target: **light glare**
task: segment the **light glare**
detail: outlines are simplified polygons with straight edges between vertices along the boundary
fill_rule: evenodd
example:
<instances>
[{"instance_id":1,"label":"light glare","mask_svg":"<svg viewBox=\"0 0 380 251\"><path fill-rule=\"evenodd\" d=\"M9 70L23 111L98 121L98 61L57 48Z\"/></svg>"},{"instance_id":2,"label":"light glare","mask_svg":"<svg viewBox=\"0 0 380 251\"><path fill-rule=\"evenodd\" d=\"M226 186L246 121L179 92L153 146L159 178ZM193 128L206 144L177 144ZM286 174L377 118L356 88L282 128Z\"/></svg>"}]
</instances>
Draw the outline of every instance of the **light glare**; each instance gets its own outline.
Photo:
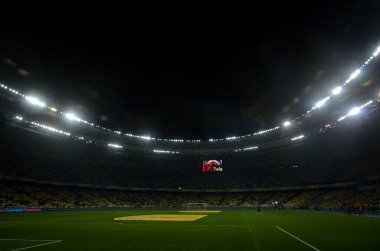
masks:
<instances>
[{"instance_id":1,"label":"light glare","mask_svg":"<svg viewBox=\"0 0 380 251\"><path fill-rule=\"evenodd\" d=\"M304 138L304 135L300 135L291 139L293 141L299 140Z\"/></svg>"},{"instance_id":2,"label":"light glare","mask_svg":"<svg viewBox=\"0 0 380 251\"><path fill-rule=\"evenodd\" d=\"M291 125L291 122L290 121L286 121L282 124L286 127L287 127Z\"/></svg>"},{"instance_id":3,"label":"light glare","mask_svg":"<svg viewBox=\"0 0 380 251\"><path fill-rule=\"evenodd\" d=\"M373 56L377 56L380 52L380 45L373 54Z\"/></svg>"},{"instance_id":4,"label":"light glare","mask_svg":"<svg viewBox=\"0 0 380 251\"><path fill-rule=\"evenodd\" d=\"M81 121L80 118L79 118L75 115L72 113L65 113L65 117L70 120Z\"/></svg>"},{"instance_id":5,"label":"light glare","mask_svg":"<svg viewBox=\"0 0 380 251\"><path fill-rule=\"evenodd\" d=\"M323 99L316 103L315 107L318 108L322 107L327 101L329 98L330 97L327 97Z\"/></svg>"},{"instance_id":6,"label":"light glare","mask_svg":"<svg viewBox=\"0 0 380 251\"><path fill-rule=\"evenodd\" d=\"M124 147L122 146L117 144L113 144L109 143L108 146L112 148L122 149Z\"/></svg>"},{"instance_id":7,"label":"light glare","mask_svg":"<svg viewBox=\"0 0 380 251\"><path fill-rule=\"evenodd\" d=\"M46 107L46 104L42 102L36 98L31 96L25 96L25 99L30 103L33 105L37 105L41 107Z\"/></svg>"},{"instance_id":8,"label":"light glare","mask_svg":"<svg viewBox=\"0 0 380 251\"><path fill-rule=\"evenodd\" d=\"M348 114L350 116L354 116L360 113L361 109L360 107L356 107L352 108Z\"/></svg>"},{"instance_id":9,"label":"light glare","mask_svg":"<svg viewBox=\"0 0 380 251\"><path fill-rule=\"evenodd\" d=\"M342 88L343 87L339 86L337 87L332 90L332 94L335 96L339 95L341 93L342 89Z\"/></svg>"},{"instance_id":10,"label":"light glare","mask_svg":"<svg viewBox=\"0 0 380 251\"><path fill-rule=\"evenodd\" d=\"M361 70L359 69L355 70L351 75L350 78L351 80L354 79L360 74Z\"/></svg>"}]
</instances>

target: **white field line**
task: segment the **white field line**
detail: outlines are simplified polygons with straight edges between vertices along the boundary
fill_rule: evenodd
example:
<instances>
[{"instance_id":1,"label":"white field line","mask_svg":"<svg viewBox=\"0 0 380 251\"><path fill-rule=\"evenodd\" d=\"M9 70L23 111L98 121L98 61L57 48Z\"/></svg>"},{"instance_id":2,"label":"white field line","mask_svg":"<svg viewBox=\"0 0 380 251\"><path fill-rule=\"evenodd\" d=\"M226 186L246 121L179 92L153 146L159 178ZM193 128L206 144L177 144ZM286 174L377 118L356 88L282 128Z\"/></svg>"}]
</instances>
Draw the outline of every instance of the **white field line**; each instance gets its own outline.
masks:
<instances>
[{"instance_id":1,"label":"white field line","mask_svg":"<svg viewBox=\"0 0 380 251\"><path fill-rule=\"evenodd\" d=\"M26 239L0 239L0 241L15 241L32 242L47 242L45 243L39 244L25 247L21 248L13 249L10 251L16 251L29 249L38 247L43 246L49 245L61 242L61 240L44 240Z\"/></svg>"},{"instance_id":2,"label":"white field line","mask_svg":"<svg viewBox=\"0 0 380 251\"><path fill-rule=\"evenodd\" d=\"M316 251L320 251L319 249L304 241L296 236L281 228L277 226L274 226L278 229L289 235L297 240L302 243L308 246L314 250Z\"/></svg>"},{"instance_id":3,"label":"white field line","mask_svg":"<svg viewBox=\"0 0 380 251\"><path fill-rule=\"evenodd\" d=\"M12 251L16 251L29 249L38 247L42 246L49 245L61 242L61 240L56 240L58 241L54 241L50 242L37 245L30 246L22 248L10 250Z\"/></svg>"}]
</instances>

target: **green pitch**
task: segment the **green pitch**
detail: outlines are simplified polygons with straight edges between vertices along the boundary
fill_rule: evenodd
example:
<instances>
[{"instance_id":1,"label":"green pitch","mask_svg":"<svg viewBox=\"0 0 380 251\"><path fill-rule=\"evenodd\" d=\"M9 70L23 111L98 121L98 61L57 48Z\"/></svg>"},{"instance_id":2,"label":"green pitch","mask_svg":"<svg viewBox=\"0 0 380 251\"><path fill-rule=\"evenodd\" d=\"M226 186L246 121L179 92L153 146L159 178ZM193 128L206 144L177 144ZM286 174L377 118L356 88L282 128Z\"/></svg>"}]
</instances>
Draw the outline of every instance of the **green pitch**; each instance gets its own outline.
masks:
<instances>
[{"instance_id":1,"label":"green pitch","mask_svg":"<svg viewBox=\"0 0 380 251\"><path fill-rule=\"evenodd\" d=\"M108 210L104 211L87 211L9 214L0 214L0 251L15 250L92 250L105 250L109 251L118 250L194 250L198 251L253 250L380 250L380 219L354 216L325 214L316 212L279 211L263 211L262 215L254 211L224 211L204 217L194 221L183 222L163 221L115 221L114 218L135 215L168 214L177 214L179 211L133 210Z\"/></svg>"}]
</instances>

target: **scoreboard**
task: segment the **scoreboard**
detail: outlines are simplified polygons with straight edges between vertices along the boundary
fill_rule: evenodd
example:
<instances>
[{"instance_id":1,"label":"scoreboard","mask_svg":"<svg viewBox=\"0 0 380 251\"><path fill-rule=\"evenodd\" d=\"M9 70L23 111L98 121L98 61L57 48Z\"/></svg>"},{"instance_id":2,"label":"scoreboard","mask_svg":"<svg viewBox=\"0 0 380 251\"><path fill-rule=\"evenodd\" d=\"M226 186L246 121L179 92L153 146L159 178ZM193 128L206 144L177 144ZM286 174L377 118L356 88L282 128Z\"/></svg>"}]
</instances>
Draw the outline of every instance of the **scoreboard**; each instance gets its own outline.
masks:
<instances>
[{"instance_id":1,"label":"scoreboard","mask_svg":"<svg viewBox=\"0 0 380 251\"><path fill-rule=\"evenodd\" d=\"M222 162L222 160L204 160L203 163L202 168L203 172L218 172L223 171Z\"/></svg>"}]
</instances>

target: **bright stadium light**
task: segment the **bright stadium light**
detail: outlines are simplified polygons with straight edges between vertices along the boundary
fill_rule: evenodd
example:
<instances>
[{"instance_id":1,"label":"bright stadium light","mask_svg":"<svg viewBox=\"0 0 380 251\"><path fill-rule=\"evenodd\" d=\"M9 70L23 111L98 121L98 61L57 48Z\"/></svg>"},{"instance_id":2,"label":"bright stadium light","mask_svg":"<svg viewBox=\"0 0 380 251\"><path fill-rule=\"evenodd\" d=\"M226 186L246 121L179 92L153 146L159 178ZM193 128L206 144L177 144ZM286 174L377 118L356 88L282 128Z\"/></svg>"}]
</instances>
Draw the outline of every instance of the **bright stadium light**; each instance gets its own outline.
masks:
<instances>
[{"instance_id":1,"label":"bright stadium light","mask_svg":"<svg viewBox=\"0 0 380 251\"><path fill-rule=\"evenodd\" d=\"M362 109L363 108L367 107L373 103L373 100L369 100L369 101L362 105L361 106L352 108L347 114L343 116L338 119L338 122L345 120L347 117L354 116L360 113Z\"/></svg>"},{"instance_id":2,"label":"bright stadium light","mask_svg":"<svg viewBox=\"0 0 380 251\"><path fill-rule=\"evenodd\" d=\"M123 146L116 144L111 144L111 143L107 145L112 148L122 149L123 147Z\"/></svg>"},{"instance_id":3,"label":"bright stadium light","mask_svg":"<svg viewBox=\"0 0 380 251\"><path fill-rule=\"evenodd\" d=\"M352 80L356 78L361 72L361 70L360 69L356 69L350 76L348 80L345 82L348 83Z\"/></svg>"},{"instance_id":4,"label":"bright stadium light","mask_svg":"<svg viewBox=\"0 0 380 251\"><path fill-rule=\"evenodd\" d=\"M35 105L39 106L43 108L46 107L46 104L34 97L30 96L25 96L25 99L30 103L33 105Z\"/></svg>"},{"instance_id":5,"label":"bright stadium light","mask_svg":"<svg viewBox=\"0 0 380 251\"><path fill-rule=\"evenodd\" d=\"M378 44L370 54L370 56L364 61L362 65L353 71L348 77L348 79L343 82L338 86L331 90L330 94L316 103L312 108L294 118L291 119L275 127L262 130L245 135L212 139L213 138L208 139L209 142L230 141L242 139L248 137L260 135L274 131L282 127L288 127L297 121L305 117L316 109L325 105L329 98L340 95L343 90L344 86L348 85L351 81L358 77L362 72L376 57L380 55L380 47ZM96 124L83 120L72 113L63 113L58 106L58 108L48 106L36 97L26 95L19 91L1 83L0 84L0 91L12 93L26 99L27 102L33 105L48 109L52 112L58 112L64 117L69 120L74 120L85 124L89 126L94 126L100 129L118 134L124 134L120 131L100 126ZM125 134L126 136L137 139L149 141L153 140L169 142L202 142L198 139L189 139L185 140L181 139L168 138L164 139L141 135ZM350 116L356 115L364 106L360 106L360 107L353 109L348 113L338 119L339 122ZM378 96L380 99L380 92Z\"/></svg>"},{"instance_id":6,"label":"bright stadium light","mask_svg":"<svg viewBox=\"0 0 380 251\"><path fill-rule=\"evenodd\" d=\"M361 109L360 107L355 107L351 109L348 114L350 116L354 116L360 113Z\"/></svg>"},{"instance_id":7,"label":"bright stadium light","mask_svg":"<svg viewBox=\"0 0 380 251\"><path fill-rule=\"evenodd\" d=\"M359 69L355 70L351 75L350 78L353 79L354 79L360 74L361 70Z\"/></svg>"},{"instance_id":8,"label":"bright stadium light","mask_svg":"<svg viewBox=\"0 0 380 251\"><path fill-rule=\"evenodd\" d=\"M154 149L153 152L156 153L170 153L170 151L166 150L160 150Z\"/></svg>"},{"instance_id":9,"label":"bright stadium light","mask_svg":"<svg viewBox=\"0 0 380 251\"><path fill-rule=\"evenodd\" d=\"M23 117L19 116L17 116L14 118L20 121L24 120L23 119Z\"/></svg>"},{"instance_id":10,"label":"bright stadium light","mask_svg":"<svg viewBox=\"0 0 380 251\"><path fill-rule=\"evenodd\" d=\"M149 136L138 136L138 138L140 138L144 140L152 140L153 138Z\"/></svg>"},{"instance_id":11,"label":"bright stadium light","mask_svg":"<svg viewBox=\"0 0 380 251\"><path fill-rule=\"evenodd\" d=\"M238 137L234 136L230 136L232 137L227 137L224 139L229 140L234 140Z\"/></svg>"},{"instance_id":12,"label":"bright stadium light","mask_svg":"<svg viewBox=\"0 0 380 251\"><path fill-rule=\"evenodd\" d=\"M380 52L380 45L373 54L373 56L378 56L378 55Z\"/></svg>"},{"instance_id":13,"label":"bright stadium light","mask_svg":"<svg viewBox=\"0 0 380 251\"><path fill-rule=\"evenodd\" d=\"M339 95L341 92L343 88L340 86L337 87L332 90L332 94L335 96Z\"/></svg>"},{"instance_id":14,"label":"bright stadium light","mask_svg":"<svg viewBox=\"0 0 380 251\"><path fill-rule=\"evenodd\" d=\"M321 100L316 103L315 108L319 108L323 106L327 101L329 98L330 97L327 97Z\"/></svg>"},{"instance_id":15,"label":"bright stadium light","mask_svg":"<svg viewBox=\"0 0 380 251\"><path fill-rule=\"evenodd\" d=\"M233 152L241 152L253 150L257 150L258 148L258 146L250 146L252 147L239 148L234 150Z\"/></svg>"},{"instance_id":16,"label":"bright stadium light","mask_svg":"<svg viewBox=\"0 0 380 251\"><path fill-rule=\"evenodd\" d=\"M170 154L180 154L180 152L176 151L167 150L153 149L153 153L157 153Z\"/></svg>"},{"instance_id":17,"label":"bright stadium light","mask_svg":"<svg viewBox=\"0 0 380 251\"><path fill-rule=\"evenodd\" d=\"M299 140L304 138L304 135L300 135L291 139L293 141Z\"/></svg>"},{"instance_id":18,"label":"bright stadium light","mask_svg":"<svg viewBox=\"0 0 380 251\"><path fill-rule=\"evenodd\" d=\"M35 122L31 121L33 122L30 122L30 124L50 131L53 132L61 134L68 136L72 135L70 134L72 133L62 131L62 130L57 129L53 127Z\"/></svg>"},{"instance_id":19,"label":"bright stadium light","mask_svg":"<svg viewBox=\"0 0 380 251\"><path fill-rule=\"evenodd\" d=\"M284 127L289 127L291 124L291 122L289 121L285 121L283 124Z\"/></svg>"},{"instance_id":20,"label":"bright stadium light","mask_svg":"<svg viewBox=\"0 0 380 251\"><path fill-rule=\"evenodd\" d=\"M75 115L76 114L70 113L65 113L65 117L69 120L81 121L82 120Z\"/></svg>"}]
</instances>

